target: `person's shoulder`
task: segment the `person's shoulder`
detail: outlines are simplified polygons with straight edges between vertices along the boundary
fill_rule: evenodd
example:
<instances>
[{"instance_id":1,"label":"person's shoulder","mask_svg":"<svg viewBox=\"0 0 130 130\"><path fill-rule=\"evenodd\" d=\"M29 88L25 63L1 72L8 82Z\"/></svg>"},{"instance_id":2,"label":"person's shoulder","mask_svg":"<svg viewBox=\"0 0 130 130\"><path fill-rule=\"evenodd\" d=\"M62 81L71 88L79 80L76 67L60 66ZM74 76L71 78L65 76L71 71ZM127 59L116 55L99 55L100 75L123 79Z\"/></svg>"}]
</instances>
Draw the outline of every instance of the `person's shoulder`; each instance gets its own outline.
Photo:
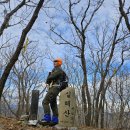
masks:
<instances>
[{"instance_id":1,"label":"person's shoulder","mask_svg":"<svg viewBox=\"0 0 130 130\"><path fill-rule=\"evenodd\" d=\"M63 72L65 71L61 68L63 67L57 67L57 71Z\"/></svg>"},{"instance_id":2,"label":"person's shoulder","mask_svg":"<svg viewBox=\"0 0 130 130\"><path fill-rule=\"evenodd\" d=\"M62 68L60 67L55 67L55 70L62 70Z\"/></svg>"},{"instance_id":3,"label":"person's shoulder","mask_svg":"<svg viewBox=\"0 0 130 130\"><path fill-rule=\"evenodd\" d=\"M61 68L60 68L63 74L66 74L65 70Z\"/></svg>"}]
</instances>

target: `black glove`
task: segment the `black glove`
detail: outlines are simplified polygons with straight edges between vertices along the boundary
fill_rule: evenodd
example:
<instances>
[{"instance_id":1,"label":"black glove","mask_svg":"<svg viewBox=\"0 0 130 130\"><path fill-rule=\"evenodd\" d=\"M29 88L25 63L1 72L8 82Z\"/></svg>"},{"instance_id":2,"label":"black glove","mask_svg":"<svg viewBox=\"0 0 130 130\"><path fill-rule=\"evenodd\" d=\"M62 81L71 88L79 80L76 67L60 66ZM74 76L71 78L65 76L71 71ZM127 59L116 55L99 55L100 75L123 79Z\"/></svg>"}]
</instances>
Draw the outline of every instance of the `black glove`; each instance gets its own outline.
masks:
<instances>
[{"instance_id":1,"label":"black glove","mask_svg":"<svg viewBox=\"0 0 130 130\"><path fill-rule=\"evenodd\" d=\"M51 72L49 72L48 76L52 75L51 74Z\"/></svg>"},{"instance_id":2,"label":"black glove","mask_svg":"<svg viewBox=\"0 0 130 130\"><path fill-rule=\"evenodd\" d=\"M47 77L46 84L50 84L51 82L52 81L48 80L48 78L51 74L53 72L49 72Z\"/></svg>"}]
</instances>

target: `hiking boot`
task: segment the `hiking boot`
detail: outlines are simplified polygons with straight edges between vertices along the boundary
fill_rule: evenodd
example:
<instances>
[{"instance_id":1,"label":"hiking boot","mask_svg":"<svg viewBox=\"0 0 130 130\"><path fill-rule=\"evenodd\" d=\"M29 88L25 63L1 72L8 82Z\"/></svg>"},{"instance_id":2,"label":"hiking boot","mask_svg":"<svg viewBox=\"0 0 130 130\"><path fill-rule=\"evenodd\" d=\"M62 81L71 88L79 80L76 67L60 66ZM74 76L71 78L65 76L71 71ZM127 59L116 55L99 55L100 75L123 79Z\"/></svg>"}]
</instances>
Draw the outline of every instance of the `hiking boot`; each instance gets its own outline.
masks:
<instances>
[{"instance_id":1,"label":"hiking boot","mask_svg":"<svg viewBox=\"0 0 130 130\"><path fill-rule=\"evenodd\" d=\"M53 116L52 118L51 125L53 126L57 124L58 124L59 121L57 116Z\"/></svg>"},{"instance_id":2,"label":"hiking boot","mask_svg":"<svg viewBox=\"0 0 130 130\"><path fill-rule=\"evenodd\" d=\"M42 123L50 122L51 120L51 116L49 114L45 114L43 118L41 120Z\"/></svg>"}]
</instances>

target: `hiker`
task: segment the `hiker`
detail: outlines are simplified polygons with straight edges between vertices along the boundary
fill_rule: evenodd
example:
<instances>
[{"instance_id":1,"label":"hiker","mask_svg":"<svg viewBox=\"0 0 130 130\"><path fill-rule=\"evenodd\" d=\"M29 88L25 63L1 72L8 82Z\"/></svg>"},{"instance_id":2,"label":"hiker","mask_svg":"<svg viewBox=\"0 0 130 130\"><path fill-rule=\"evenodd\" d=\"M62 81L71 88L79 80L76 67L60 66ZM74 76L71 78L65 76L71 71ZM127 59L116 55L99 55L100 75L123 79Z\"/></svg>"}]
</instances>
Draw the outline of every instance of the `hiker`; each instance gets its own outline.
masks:
<instances>
[{"instance_id":1,"label":"hiker","mask_svg":"<svg viewBox=\"0 0 130 130\"><path fill-rule=\"evenodd\" d=\"M41 121L44 123L45 121L45 123L48 122L54 123L55 125L58 124L58 114L57 99L56 99L59 93L62 89L63 89L65 88L61 88L61 81L63 81L64 76L65 72L63 71L61 67L62 63L62 59L58 58L54 60L54 68L51 73L50 71L46 81L46 84L48 84L49 88L47 93L43 101L44 115ZM51 108L53 115L51 118L50 109ZM50 104L50 108L49 106Z\"/></svg>"}]
</instances>

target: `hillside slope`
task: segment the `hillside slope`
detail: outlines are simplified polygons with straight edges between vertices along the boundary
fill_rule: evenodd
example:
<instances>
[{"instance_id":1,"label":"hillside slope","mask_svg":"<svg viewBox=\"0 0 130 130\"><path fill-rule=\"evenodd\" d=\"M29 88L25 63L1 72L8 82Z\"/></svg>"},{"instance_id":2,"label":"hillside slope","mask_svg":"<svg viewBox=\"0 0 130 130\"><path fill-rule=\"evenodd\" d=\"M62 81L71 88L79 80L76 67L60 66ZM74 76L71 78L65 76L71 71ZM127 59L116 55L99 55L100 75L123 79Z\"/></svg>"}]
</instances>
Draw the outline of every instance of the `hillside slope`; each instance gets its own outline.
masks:
<instances>
[{"instance_id":1,"label":"hillside slope","mask_svg":"<svg viewBox=\"0 0 130 130\"><path fill-rule=\"evenodd\" d=\"M55 128L43 128L42 126L34 127L28 126L21 122L15 119L11 118L4 117L0 117L0 130L58 130ZM81 127L77 129L80 130L102 130L100 129L91 128L85 127ZM67 129L63 129L61 130L65 130Z\"/></svg>"}]
</instances>

